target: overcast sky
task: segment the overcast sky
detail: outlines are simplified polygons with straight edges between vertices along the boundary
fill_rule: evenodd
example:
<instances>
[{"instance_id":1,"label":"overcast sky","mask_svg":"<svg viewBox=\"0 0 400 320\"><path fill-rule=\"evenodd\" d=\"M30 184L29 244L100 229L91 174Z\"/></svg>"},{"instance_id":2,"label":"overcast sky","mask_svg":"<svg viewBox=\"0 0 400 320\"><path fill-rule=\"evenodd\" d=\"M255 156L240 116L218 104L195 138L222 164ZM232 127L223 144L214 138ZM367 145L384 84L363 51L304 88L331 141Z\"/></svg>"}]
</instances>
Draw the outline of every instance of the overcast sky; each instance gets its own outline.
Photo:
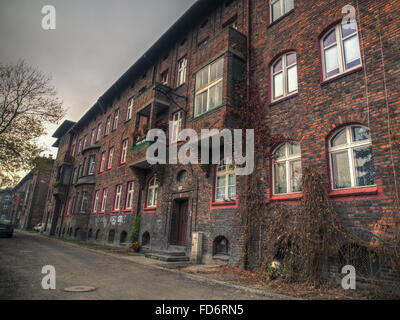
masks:
<instances>
[{"instance_id":1,"label":"overcast sky","mask_svg":"<svg viewBox=\"0 0 400 320\"><path fill-rule=\"evenodd\" d=\"M52 83L56 88L67 110L66 119L77 121L118 78L193 4L196 0L34 0L0 0L0 63L13 63L23 58L29 64L52 76ZM56 30L43 30L41 24L44 15L40 12L45 5L53 5L56 10ZM49 148L45 154L56 154L57 150L50 147L56 139L50 138L58 125L48 125L48 136L39 139L39 143Z\"/></svg>"}]
</instances>

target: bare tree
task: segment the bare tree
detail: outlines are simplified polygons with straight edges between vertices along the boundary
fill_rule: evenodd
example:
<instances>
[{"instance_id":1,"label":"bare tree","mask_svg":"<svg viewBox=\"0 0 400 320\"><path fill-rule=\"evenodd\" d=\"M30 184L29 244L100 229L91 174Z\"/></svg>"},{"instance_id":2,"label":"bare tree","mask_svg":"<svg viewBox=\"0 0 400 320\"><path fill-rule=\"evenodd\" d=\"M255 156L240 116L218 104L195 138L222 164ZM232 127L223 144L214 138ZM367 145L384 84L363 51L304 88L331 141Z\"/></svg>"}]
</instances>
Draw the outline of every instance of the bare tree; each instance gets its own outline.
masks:
<instances>
[{"instance_id":1,"label":"bare tree","mask_svg":"<svg viewBox=\"0 0 400 320\"><path fill-rule=\"evenodd\" d=\"M56 123L63 117L65 112L62 106L62 102L58 99L55 88L50 85L50 78L34 68L27 65L23 60L14 65L10 64L6 65L0 64L0 176L2 176L4 181L9 181L15 178L18 172L31 169L43 149L36 144L38 138L45 133L45 125L48 123Z\"/></svg>"}]
</instances>

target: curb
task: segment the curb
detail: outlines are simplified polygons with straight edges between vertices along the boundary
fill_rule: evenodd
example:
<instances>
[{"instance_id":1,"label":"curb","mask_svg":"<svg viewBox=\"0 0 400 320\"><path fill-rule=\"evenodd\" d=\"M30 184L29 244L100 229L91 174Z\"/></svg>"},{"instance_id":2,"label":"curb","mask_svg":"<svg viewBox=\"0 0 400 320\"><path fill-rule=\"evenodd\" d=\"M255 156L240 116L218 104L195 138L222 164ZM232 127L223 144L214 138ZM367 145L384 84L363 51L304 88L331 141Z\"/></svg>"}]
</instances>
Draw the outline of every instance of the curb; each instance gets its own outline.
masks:
<instances>
[{"instance_id":1,"label":"curb","mask_svg":"<svg viewBox=\"0 0 400 320\"><path fill-rule=\"evenodd\" d=\"M60 239L52 237L38 233L37 235L50 240L55 241L61 242L67 245L75 247L84 248L90 251L107 255L111 257L122 259L130 262L160 270L167 271L173 273L182 275L187 278L201 282L203 282L221 285L227 287L236 289L255 294L282 300L305 300L303 299L294 297L251 288L239 285L233 284L218 280L205 277L173 269L170 269L159 265L147 264L142 263L139 261L134 261L127 256L117 254L95 249ZM23 233L30 235L36 235L22 230L18 230L18 232Z\"/></svg>"}]
</instances>

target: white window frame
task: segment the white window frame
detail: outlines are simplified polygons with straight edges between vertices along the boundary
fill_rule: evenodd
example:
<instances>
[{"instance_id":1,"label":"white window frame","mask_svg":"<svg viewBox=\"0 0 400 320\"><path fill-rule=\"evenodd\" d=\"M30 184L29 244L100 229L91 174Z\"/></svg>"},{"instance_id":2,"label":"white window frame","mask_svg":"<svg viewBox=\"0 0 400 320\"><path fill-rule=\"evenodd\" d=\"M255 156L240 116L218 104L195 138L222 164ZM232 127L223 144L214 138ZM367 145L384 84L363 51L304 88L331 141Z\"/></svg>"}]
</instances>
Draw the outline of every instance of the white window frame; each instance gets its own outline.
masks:
<instances>
[{"instance_id":1,"label":"white window frame","mask_svg":"<svg viewBox=\"0 0 400 320\"><path fill-rule=\"evenodd\" d=\"M88 192L86 191L84 191L82 195L82 199L80 209L80 211L85 211L85 209L87 201Z\"/></svg>"},{"instance_id":2,"label":"white window frame","mask_svg":"<svg viewBox=\"0 0 400 320\"><path fill-rule=\"evenodd\" d=\"M122 185L120 184L121 185L117 185L115 189L114 205L113 209L114 213L116 211L120 211L120 207L122 192Z\"/></svg>"},{"instance_id":3,"label":"white window frame","mask_svg":"<svg viewBox=\"0 0 400 320\"><path fill-rule=\"evenodd\" d=\"M112 130L116 130L118 128L119 114L119 109L117 109L114 114L113 126Z\"/></svg>"},{"instance_id":4,"label":"white window frame","mask_svg":"<svg viewBox=\"0 0 400 320\"><path fill-rule=\"evenodd\" d=\"M114 152L114 147L113 147L109 149L108 153L107 166L107 170L111 169L112 167L113 158Z\"/></svg>"},{"instance_id":5,"label":"white window frame","mask_svg":"<svg viewBox=\"0 0 400 320\"><path fill-rule=\"evenodd\" d=\"M216 165L215 174L215 191L214 196L215 202L234 201L236 200L237 191L236 188L236 176L235 165L233 164L228 164L227 165L226 160L222 160L220 164ZM218 177L222 177L220 176L225 176L225 185L224 198L218 198L217 196L218 194L217 189L218 191L217 185ZM229 196L229 187L231 186L229 183L229 178L232 174L235 175L235 196L233 199L226 196ZM221 169L220 171L218 170Z\"/></svg>"},{"instance_id":6,"label":"white window frame","mask_svg":"<svg viewBox=\"0 0 400 320\"><path fill-rule=\"evenodd\" d=\"M146 196L146 208L153 208L157 207L158 189L159 187L158 182L155 176L149 180L147 187ZM150 191L152 191L152 196L150 200L150 197Z\"/></svg>"},{"instance_id":7,"label":"white window frame","mask_svg":"<svg viewBox=\"0 0 400 320\"><path fill-rule=\"evenodd\" d=\"M160 76L161 76L161 84L167 86L168 84L169 73L167 69L165 72L164 70L163 74L162 72ZM179 72L178 73L178 78L179 76ZM179 70L179 66L178 69Z\"/></svg>"},{"instance_id":8,"label":"white window frame","mask_svg":"<svg viewBox=\"0 0 400 320\"><path fill-rule=\"evenodd\" d=\"M133 98L132 98L128 100L127 112L126 117L126 121L128 121L132 118L133 112Z\"/></svg>"},{"instance_id":9,"label":"white window frame","mask_svg":"<svg viewBox=\"0 0 400 320\"><path fill-rule=\"evenodd\" d=\"M322 62L323 80L328 80L334 78L343 74L359 68L363 65L361 53L360 40L358 32L358 25L355 20L356 32L349 35L344 38L342 36L342 23L340 23L330 29L326 32L324 34L320 41L321 55ZM343 46L344 41L354 36L357 36L358 43L359 47L360 59L360 64L346 70L345 54L344 49L344 44ZM326 72L325 51L336 45L337 49L337 53L339 66L339 71L337 74L327 77ZM336 37L336 42L324 48L324 39L335 29Z\"/></svg>"},{"instance_id":10,"label":"white window frame","mask_svg":"<svg viewBox=\"0 0 400 320\"><path fill-rule=\"evenodd\" d=\"M102 125L103 124L99 123L97 128L96 141L95 139L96 143L100 140L101 134Z\"/></svg>"},{"instance_id":11,"label":"white window frame","mask_svg":"<svg viewBox=\"0 0 400 320\"><path fill-rule=\"evenodd\" d=\"M292 10L294 10L294 5L293 3L293 8L289 10L286 10L288 0L270 0L270 22L272 23L278 20L283 16ZM280 2L281 13L279 17L276 17L274 20L273 13L273 5L278 2Z\"/></svg>"},{"instance_id":12,"label":"white window frame","mask_svg":"<svg viewBox=\"0 0 400 320\"><path fill-rule=\"evenodd\" d=\"M172 120L171 137L171 143L179 142L178 141L179 134L182 129L183 115L183 111L177 111L179 112L175 112L172 116Z\"/></svg>"},{"instance_id":13,"label":"white window frame","mask_svg":"<svg viewBox=\"0 0 400 320\"><path fill-rule=\"evenodd\" d=\"M177 85L178 87L182 85L186 82L187 63L187 58L185 57L178 61L178 65L177 80Z\"/></svg>"},{"instance_id":14,"label":"white window frame","mask_svg":"<svg viewBox=\"0 0 400 320\"><path fill-rule=\"evenodd\" d=\"M80 139L78 143L78 156L82 151L82 139Z\"/></svg>"},{"instance_id":15,"label":"white window frame","mask_svg":"<svg viewBox=\"0 0 400 320\"><path fill-rule=\"evenodd\" d=\"M217 63L221 60L222 60L222 64L223 68L221 77L216 79L212 82L210 82L202 88L198 90L195 91L195 101L194 116L196 117L201 115L211 110L215 109L218 105L214 106L214 108L210 109L210 89L215 86L222 82L222 89L221 96L223 101L223 94L224 68L225 58L222 56L209 64L205 67L198 71L195 76L197 77L197 74L207 68L208 68L208 79L210 79L211 70L211 66ZM197 96L202 94L206 92L207 90L207 106L206 110L202 113L198 113L198 107L196 102L197 98Z\"/></svg>"},{"instance_id":16,"label":"white window frame","mask_svg":"<svg viewBox=\"0 0 400 320\"><path fill-rule=\"evenodd\" d=\"M276 148L275 149L274 154L274 158L277 150L283 145L285 145L285 156L284 158L276 159L273 160L272 174L273 182L272 180L273 195L299 194L303 193L300 191L292 192L292 183L291 174L292 176L291 167L291 163L296 161L300 161L301 164L301 146L300 144L296 142L299 145L300 149L300 153L298 154L289 155L289 148L290 142L285 142L287 143L281 144ZM275 174L276 170L275 169L276 165L281 163L285 163L286 173L286 178L287 192L285 193L277 193L275 189L276 187L276 178Z\"/></svg>"},{"instance_id":17,"label":"white window frame","mask_svg":"<svg viewBox=\"0 0 400 320\"><path fill-rule=\"evenodd\" d=\"M99 171L100 173L105 171L105 162L106 156L105 158L106 153L104 150L101 154L100 164Z\"/></svg>"},{"instance_id":18,"label":"white window frame","mask_svg":"<svg viewBox=\"0 0 400 320\"><path fill-rule=\"evenodd\" d=\"M91 134L91 138L90 145L93 145L95 143L96 133L96 128L93 128Z\"/></svg>"},{"instance_id":19,"label":"white window frame","mask_svg":"<svg viewBox=\"0 0 400 320\"><path fill-rule=\"evenodd\" d=\"M126 210L130 210L133 208L133 204L134 188L134 182L132 181L130 182L128 182L126 192L125 208Z\"/></svg>"},{"instance_id":20,"label":"white window frame","mask_svg":"<svg viewBox=\"0 0 400 320\"><path fill-rule=\"evenodd\" d=\"M358 188L366 188L376 186L376 183L372 185L362 186L358 186L356 183L357 180L356 175L356 168L353 149L359 149L357 148L371 146L372 150L372 145L371 134L369 139L355 142L353 139L353 135L352 128L357 127L362 127L370 130L366 127L361 125L350 125L340 129L335 132L329 140L329 153L331 185L332 190L346 190ZM333 154L341 152L348 150L349 169L350 173L351 187L345 188L335 188L334 172L333 167L333 160L332 158ZM342 130L346 130L346 136L347 144L331 147L331 142Z\"/></svg>"},{"instance_id":21,"label":"white window frame","mask_svg":"<svg viewBox=\"0 0 400 320\"><path fill-rule=\"evenodd\" d=\"M272 102L277 101L286 97L288 97L294 95L298 93L298 84L297 55L295 51L291 51L282 55L277 59L275 61L271 66L270 68L271 72L270 71L271 77L271 85L272 91L271 89ZM283 95L278 97L274 97L275 87L275 83L274 79L276 75L280 74L281 72L283 75ZM289 85L288 76L288 70L292 68L296 67L296 75L297 88L295 91L289 92L288 85ZM296 62L290 65L287 65L287 56L291 54L295 54L296 56ZM282 62L282 70L274 73L274 66L281 60Z\"/></svg>"},{"instance_id":22,"label":"white window frame","mask_svg":"<svg viewBox=\"0 0 400 320\"><path fill-rule=\"evenodd\" d=\"M107 119L106 126L105 135L108 135L110 133L111 125L111 115L109 115Z\"/></svg>"},{"instance_id":23,"label":"white window frame","mask_svg":"<svg viewBox=\"0 0 400 320\"><path fill-rule=\"evenodd\" d=\"M95 167L95 156L93 155L92 154L89 158L89 162L88 175L94 175ZM93 160L93 161L90 160L94 159Z\"/></svg>"},{"instance_id":24,"label":"white window frame","mask_svg":"<svg viewBox=\"0 0 400 320\"><path fill-rule=\"evenodd\" d=\"M126 160L127 156L128 143L128 139L125 139L122 143L121 147L122 149L121 148L120 164L125 164L127 159Z\"/></svg>"},{"instance_id":25,"label":"white window frame","mask_svg":"<svg viewBox=\"0 0 400 320\"><path fill-rule=\"evenodd\" d=\"M104 188L103 190L101 204L100 212L103 213L105 212L107 199L108 189L109 188Z\"/></svg>"},{"instance_id":26,"label":"white window frame","mask_svg":"<svg viewBox=\"0 0 400 320\"><path fill-rule=\"evenodd\" d=\"M92 209L92 213L97 213L98 208L98 204L100 196L100 190L96 190L95 193L93 201Z\"/></svg>"},{"instance_id":27,"label":"white window frame","mask_svg":"<svg viewBox=\"0 0 400 320\"><path fill-rule=\"evenodd\" d=\"M87 144L87 135L85 135L83 145L83 150L86 148Z\"/></svg>"}]
</instances>

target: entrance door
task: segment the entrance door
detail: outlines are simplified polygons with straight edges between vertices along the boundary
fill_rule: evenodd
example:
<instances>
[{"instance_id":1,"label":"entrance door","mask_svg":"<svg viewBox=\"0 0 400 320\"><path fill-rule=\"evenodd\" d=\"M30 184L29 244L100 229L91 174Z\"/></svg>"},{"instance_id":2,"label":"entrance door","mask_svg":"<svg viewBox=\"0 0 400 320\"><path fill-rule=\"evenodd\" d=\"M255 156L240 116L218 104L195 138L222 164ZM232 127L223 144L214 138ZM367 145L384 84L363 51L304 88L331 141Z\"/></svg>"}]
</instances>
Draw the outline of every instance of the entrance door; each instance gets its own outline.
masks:
<instances>
[{"instance_id":1,"label":"entrance door","mask_svg":"<svg viewBox=\"0 0 400 320\"><path fill-rule=\"evenodd\" d=\"M171 222L170 240L170 244L173 245L185 246L186 244L187 233L188 211L188 200L183 201L175 202L174 208L172 213Z\"/></svg>"}]
</instances>

